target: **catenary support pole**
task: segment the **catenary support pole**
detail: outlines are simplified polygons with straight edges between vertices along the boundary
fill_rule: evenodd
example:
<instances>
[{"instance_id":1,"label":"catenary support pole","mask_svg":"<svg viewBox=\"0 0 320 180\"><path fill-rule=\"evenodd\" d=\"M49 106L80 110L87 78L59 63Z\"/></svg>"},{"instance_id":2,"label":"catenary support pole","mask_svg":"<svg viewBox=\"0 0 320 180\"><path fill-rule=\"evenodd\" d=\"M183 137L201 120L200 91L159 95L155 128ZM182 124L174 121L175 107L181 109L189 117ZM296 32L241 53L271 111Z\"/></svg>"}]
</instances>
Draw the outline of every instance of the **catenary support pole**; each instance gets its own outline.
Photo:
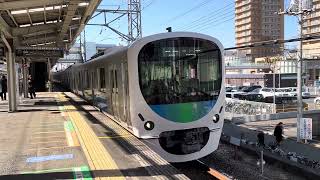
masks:
<instances>
[{"instance_id":1,"label":"catenary support pole","mask_svg":"<svg viewBox=\"0 0 320 180\"><path fill-rule=\"evenodd\" d=\"M14 55L12 51L12 49L10 45L5 37L3 33L1 33L1 38L8 50L7 55L7 68L8 82L8 86L9 108L9 112L13 112L17 111L17 101L16 94L17 96L16 89L16 79L15 62Z\"/></svg>"}]
</instances>

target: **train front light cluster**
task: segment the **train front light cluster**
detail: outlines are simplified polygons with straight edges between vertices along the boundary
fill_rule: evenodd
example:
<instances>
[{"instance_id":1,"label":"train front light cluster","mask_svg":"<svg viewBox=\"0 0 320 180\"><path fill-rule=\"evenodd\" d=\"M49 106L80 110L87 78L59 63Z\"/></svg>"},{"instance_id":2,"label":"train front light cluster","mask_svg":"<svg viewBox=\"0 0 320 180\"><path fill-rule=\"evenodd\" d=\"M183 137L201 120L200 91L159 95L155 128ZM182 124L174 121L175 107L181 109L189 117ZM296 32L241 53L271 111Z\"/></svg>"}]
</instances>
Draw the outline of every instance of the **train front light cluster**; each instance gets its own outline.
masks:
<instances>
[{"instance_id":1,"label":"train front light cluster","mask_svg":"<svg viewBox=\"0 0 320 180\"><path fill-rule=\"evenodd\" d=\"M218 123L220 119L220 118L219 114L215 114L213 117L213 121L214 123Z\"/></svg>"},{"instance_id":2,"label":"train front light cluster","mask_svg":"<svg viewBox=\"0 0 320 180\"><path fill-rule=\"evenodd\" d=\"M154 125L155 126L153 122L151 121L147 121L144 125L144 127L145 129L150 131L150 130L154 129Z\"/></svg>"}]
</instances>

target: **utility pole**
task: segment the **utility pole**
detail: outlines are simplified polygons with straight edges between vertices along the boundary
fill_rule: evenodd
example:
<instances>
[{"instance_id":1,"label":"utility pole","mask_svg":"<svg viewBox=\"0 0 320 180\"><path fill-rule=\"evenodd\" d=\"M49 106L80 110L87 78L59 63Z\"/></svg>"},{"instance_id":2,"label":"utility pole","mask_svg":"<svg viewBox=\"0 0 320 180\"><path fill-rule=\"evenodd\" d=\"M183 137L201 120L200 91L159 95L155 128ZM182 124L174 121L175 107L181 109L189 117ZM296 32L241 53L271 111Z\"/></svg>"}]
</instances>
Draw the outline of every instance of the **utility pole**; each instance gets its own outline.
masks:
<instances>
[{"instance_id":1,"label":"utility pole","mask_svg":"<svg viewBox=\"0 0 320 180\"><path fill-rule=\"evenodd\" d=\"M299 46L300 51L301 52L297 53L298 57L297 68L297 96L298 100L297 119L297 142L299 142L301 141L300 136L300 124L301 120L303 117L303 110L302 91L302 84L303 86L302 79L302 68L303 64L302 49L303 42L301 40L299 43L300 48ZM299 11L299 16L300 34L300 38L304 37L303 36L303 13L301 13L302 11L302 0L300 0Z\"/></svg>"},{"instance_id":2,"label":"utility pole","mask_svg":"<svg viewBox=\"0 0 320 180\"><path fill-rule=\"evenodd\" d=\"M302 47L303 43L302 41L303 35L303 31L304 15L305 15L312 12L312 8L307 7L303 7L303 3L309 3L305 0L292 0L292 4L293 6L289 8L291 8L296 9L297 5L298 7L298 11L293 10L289 9L290 10L284 12L280 12L277 14L281 14L297 16L298 18L300 30L300 36L299 53L297 53L297 98L298 102L297 113L297 142L301 142L300 133L300 123L303 117L303 110L302 91L302 87L303 83L302 76L303 56Z\"/></svg>"}]
</instances>

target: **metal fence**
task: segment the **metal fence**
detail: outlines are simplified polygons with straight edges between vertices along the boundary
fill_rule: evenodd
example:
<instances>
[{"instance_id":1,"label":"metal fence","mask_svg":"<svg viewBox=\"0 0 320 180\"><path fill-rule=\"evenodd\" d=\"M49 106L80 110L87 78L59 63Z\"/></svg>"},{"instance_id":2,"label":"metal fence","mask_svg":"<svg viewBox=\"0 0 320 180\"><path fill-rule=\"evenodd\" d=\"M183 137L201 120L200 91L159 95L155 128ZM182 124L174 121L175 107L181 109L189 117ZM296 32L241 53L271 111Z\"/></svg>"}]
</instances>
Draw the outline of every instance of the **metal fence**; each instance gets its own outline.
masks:
<instances>
[{"instance_id":1,"label":"metal fence","mask_svg":"<svg viewBox=\"0 0 320 180\"><path fill-rule=\"evenodd\" d=\"M226 98L225 112L230 113L234 116L241 115L255 115L268 114L272 114L276 112L276 108L275 104L270 103L258 102L241 100L229 98Z\"/></svg>"}]
</instances>

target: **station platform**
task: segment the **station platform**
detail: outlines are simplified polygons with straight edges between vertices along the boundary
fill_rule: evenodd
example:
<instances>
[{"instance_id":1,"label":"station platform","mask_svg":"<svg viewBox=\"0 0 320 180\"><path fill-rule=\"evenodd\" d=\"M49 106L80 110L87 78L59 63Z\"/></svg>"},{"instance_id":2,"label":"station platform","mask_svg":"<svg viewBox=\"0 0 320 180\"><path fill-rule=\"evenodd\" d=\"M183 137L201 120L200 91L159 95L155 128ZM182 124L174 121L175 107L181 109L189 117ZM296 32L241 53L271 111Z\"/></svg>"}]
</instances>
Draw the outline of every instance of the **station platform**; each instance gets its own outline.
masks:
<instances>
[{"instance_id":1,"label":"station platform","mask_svg":"<svg viewBox=\"0 0 320 180\"><path fill-rule=\"evenodd\" d=\"M7 101L0 101L0 117L1 121L0 132L0 179L102 179L189 179L183 174L153 151L140 140L122 128L116 123L90 105L85 101L72 93L66 92L44 92L42 93L37 93L37 99L22 99L18 108L18 112L12 113L7 112Z\"/></svg>"}]
</instances>

